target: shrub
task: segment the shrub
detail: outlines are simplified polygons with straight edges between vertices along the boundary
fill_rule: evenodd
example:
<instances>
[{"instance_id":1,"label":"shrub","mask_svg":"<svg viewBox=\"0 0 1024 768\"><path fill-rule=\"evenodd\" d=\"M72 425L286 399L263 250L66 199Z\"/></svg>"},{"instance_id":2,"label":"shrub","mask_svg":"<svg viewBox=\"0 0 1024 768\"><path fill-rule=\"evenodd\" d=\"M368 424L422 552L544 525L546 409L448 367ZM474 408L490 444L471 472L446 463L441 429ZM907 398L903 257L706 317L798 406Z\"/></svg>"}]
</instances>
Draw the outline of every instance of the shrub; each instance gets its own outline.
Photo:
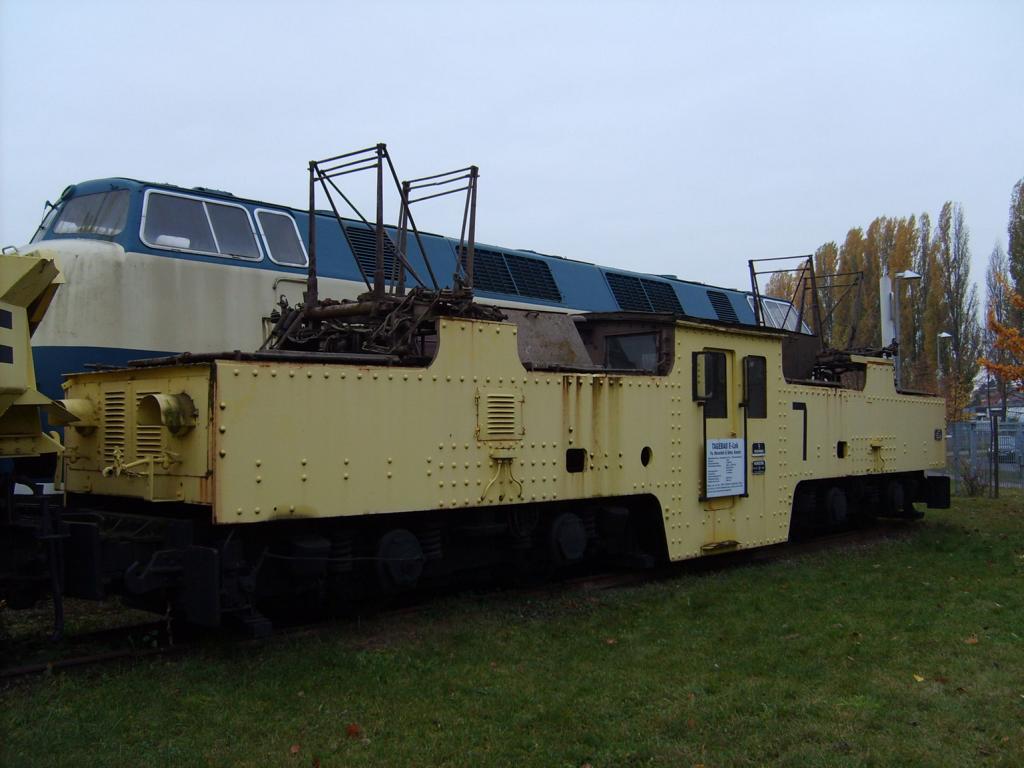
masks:
<instances>
[{"instance_id":1,"label":"shrub","mask_svg":"<svg viewBox=\"0 0 1024 768\"><path fill-rule=\"evenodd\" d=\"M981 470L967 459L960 459L959 466L959 490L961 495L972 497L981 496L987 487L987 482Z\"/></svg>"}]
</instances>

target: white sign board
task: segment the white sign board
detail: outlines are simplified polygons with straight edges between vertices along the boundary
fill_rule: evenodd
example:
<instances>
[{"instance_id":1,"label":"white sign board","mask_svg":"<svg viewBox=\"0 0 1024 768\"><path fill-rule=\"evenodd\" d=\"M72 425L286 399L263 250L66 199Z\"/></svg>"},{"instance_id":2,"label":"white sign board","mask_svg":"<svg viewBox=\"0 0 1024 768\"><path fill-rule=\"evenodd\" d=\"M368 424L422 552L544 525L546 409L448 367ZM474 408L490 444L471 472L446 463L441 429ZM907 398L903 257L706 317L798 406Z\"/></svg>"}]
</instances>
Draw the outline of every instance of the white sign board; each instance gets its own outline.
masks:
<instances>
[{"instance_id":1,"label":"white sign board","mask_svg":"<svg viewBox=\"0 0 1024 768\"><path fill-rule=\"evenodd\" d=\"M745 458L745 448L743 439L728 438L730 439L707 439L706 444L706 470L705 497L710 498L745 494L744 470Z\"/></svg>"}]
</instances>

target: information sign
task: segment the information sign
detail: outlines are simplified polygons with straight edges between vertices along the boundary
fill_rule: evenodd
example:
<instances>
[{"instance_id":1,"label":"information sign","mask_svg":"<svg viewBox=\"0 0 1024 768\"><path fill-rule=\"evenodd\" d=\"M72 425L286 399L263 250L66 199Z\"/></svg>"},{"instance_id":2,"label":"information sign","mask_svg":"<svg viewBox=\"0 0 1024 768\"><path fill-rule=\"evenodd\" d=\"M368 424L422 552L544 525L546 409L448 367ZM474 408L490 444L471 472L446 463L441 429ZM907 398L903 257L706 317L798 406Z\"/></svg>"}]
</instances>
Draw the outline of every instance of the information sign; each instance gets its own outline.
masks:
<instances>
[{"instance_id":1,"label":"information sign","mask_svg":"<svg viewBox=\"0 0 1024 768\"><path fill-rule=\"evenodd\" d=\"M744 466L746 461L744 439L729 438L727 439L707 439L706 444L706 470L705 497L710 498L745 494Z\"/></svg>"}]
</instances>

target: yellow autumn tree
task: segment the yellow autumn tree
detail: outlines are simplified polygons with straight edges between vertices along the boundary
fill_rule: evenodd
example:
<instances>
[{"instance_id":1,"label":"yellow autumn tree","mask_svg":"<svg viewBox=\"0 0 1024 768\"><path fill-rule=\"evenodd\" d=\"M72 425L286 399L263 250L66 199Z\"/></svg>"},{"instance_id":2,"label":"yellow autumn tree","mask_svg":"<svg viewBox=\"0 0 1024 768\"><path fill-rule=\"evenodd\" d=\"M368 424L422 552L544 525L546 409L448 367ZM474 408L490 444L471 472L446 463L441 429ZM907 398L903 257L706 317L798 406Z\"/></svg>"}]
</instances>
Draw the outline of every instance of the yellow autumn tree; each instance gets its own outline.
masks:
<instances>
[{"instance_id":1,"label":"yellow autumn tree","mask_svg":"<svg viewBox=\"0 0 1024 768\"><path fill-rule=\"evenodd\" d=\"M1000 322L994 307L989 307L988 328L992 335L992 351L1003 352L998 361L982 357L981 362L993 376L1012 385L1019 389L1024 389L1024 333L1021 328L1008 322ZM1014 311L1011 316L1024 317L1024 298L1009 285L1001 276L1000 281L1006 291L1006 295Z\"/></svg>"}]
</instances>

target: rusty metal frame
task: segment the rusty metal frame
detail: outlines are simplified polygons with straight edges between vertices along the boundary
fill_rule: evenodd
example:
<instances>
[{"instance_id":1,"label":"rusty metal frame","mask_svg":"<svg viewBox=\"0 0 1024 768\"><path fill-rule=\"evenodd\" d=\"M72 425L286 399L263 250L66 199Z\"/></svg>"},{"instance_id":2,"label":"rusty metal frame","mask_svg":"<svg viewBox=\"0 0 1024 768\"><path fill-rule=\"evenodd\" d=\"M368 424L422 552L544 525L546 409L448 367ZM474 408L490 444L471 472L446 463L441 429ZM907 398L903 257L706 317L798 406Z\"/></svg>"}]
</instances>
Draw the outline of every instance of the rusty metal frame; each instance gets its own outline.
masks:
<instances>
[{"instance_id":1,"label":"rusty metal frame","mask_svg":"<svg viewBox=\"0 0 1024 768\"><path fill-rule=\"evenodd\" d=\"M399 247L404 250L410 225L429 271L430 264L411 210L413 204L465 191L466 195L453 283L458 290L460 283L460 267L466 276L460 286L472 292L473 284L473 264L475 241L477 194L479 171L478 166L472 165L467 167L401 182L401 208L399 216ZM404 295L404 270L401 264L396 263L393 278L393 292L399 296ZM468 230L468 253L466 265L463 266L461 256L467 241L467 226ZM418 197L412 197L419 190L431 189L437 189L428 194L423 193Z\"/></svg>"},{"instance_id":2,"label":"rusty metal frame","mask_svg":"<svg viewBox=\"0 0 1024 768\"><path fill-rule=\"evenodd\" d=\"M308 223L309 261L305 306L313 306L319 300L316 234L317 209L316 204L317 184L322 189L343 236L347 239L342 216L334 197L339 196L358 218L375 233L375 267L372 281L357 258L356 263L367 289L376 300L384 297L386 291L384 261L384 238L391 239L385 230L383 218L384 204L384 170L385 164L401 195L402 189L386 144L380 143L375 146L309 162L309 218ZM339 186L335 179L363 171L374 171L376 176L376 199L375 222L371 223ZM414 277L419 284L425 287L426 283L409 264L405 251L400 249L392 242L397 258L402 264L402 269ZM439 287L428 260L427 267L435 291Z\"/></svg>"},{"instance_id":3,"label":"rusty metal frame","mask_svg":"<svg viewBox=\"0 0 1024 768\"><path fill-rule=\"evenodd\" d=\"M851 271L831 273L820 276L816 275L812 254L798 256L755 259L748 260L752 292L754 299L755 323L759 326L765 326L761 305L762 294L759 287L758 277L782 273L799 273L799 278L793 294L789 299L790 306L783 320L784 327L794 308L797 313L797 328L801 327L808 309L806 305L806 294L810 289L815 333L822 341L821 332L825 323L832 319L836 310L847 298L852 290L857 289L858 297L862 288L863 271ZM822 317L820 295L822 291L832 292L842 290L827 315ZM766 262L779 262L797 260L801 261L797 266L778 269L759 270L757 265ZM856 322L852 331L856 332ZM847 346L852 343L852 337Z\"/></svg>"},{"instance_id":4,"label":"rusty metal frame","mask_svg":"<svg viewBox=\"0 0 1024 768\"><path fill-rule=\"evenodd\" d=\"M341 334L358 335L363 340L359 351L389 355L394 353L413 354L414 342L438 315L483 316L496 320L502 314L496 308L477 305L473 300L473 273L479 169L475 165L400 182L386 144L380 144L308 163L309 211L308 229L309 261L302 304L292 308L282 296L275 324L259 350L263 352L278 352L286 350L316 351L310 342L319 336L325 348L337 344ZM317 229L319 215L316 206L318 189L322 189L341 233L351 244L340 209L345 204L365 226L376 234L373 275L357 257L355 263L368 290L354 302L320 299L318 282ZM466 194L452 289L441 288L412 212L412 204L458 193ZM366 171L374 172L376 184L375 221L371 223L339 185L338 178ZM385 175L389 175L401 197L396 237L387 231L383 222ZM411 238L418 244L430 283L419 275L409 261L408 250ZM395 253L390 275L385 274L386 241ZM406 291L407 274L419 285Z\"/></svg>"},{"instance_id":5,"label":"rusty metal frame","mask_svg":"<svg viewBox=\"0 0 1024 768\"><path fill-rule=\"evenodd\" d=\"M476 221L477 193L479 171L477 165L400 182L386 144L380 143L375 146L309 162L309 218L308 225L309 261L304 304L311 308L319 300L316 226L317 216L316 199L318 186L323 192L339 227L346 238L342 215L334 196L339 197L358 219L375 233L375 261L372 279L357 258L356 265L372 299L379 300L388 295L405 296L406 275L411 276L419 286L437 291L441 290L412 213L412 204L461 192L467 193L459 244L460 255L468 243L468 257L465 264L457 257L454 279L457 286L471 291ZM374 171L376 178L375 221L371 223L339 185L337 178L365 171ZM386 231L383 219L384 206L385 167L400 196L400 206L397 243ZM413 269L408 258L408 249L410 231L421 252L429 279L429 284ZM396 257L391 275L385 275L385 237L390 242ZM417 191L429 189L433 191L414 197ZM459 277L460 269L465 275L464 280Z\"/></svg>"}]
</instances>

